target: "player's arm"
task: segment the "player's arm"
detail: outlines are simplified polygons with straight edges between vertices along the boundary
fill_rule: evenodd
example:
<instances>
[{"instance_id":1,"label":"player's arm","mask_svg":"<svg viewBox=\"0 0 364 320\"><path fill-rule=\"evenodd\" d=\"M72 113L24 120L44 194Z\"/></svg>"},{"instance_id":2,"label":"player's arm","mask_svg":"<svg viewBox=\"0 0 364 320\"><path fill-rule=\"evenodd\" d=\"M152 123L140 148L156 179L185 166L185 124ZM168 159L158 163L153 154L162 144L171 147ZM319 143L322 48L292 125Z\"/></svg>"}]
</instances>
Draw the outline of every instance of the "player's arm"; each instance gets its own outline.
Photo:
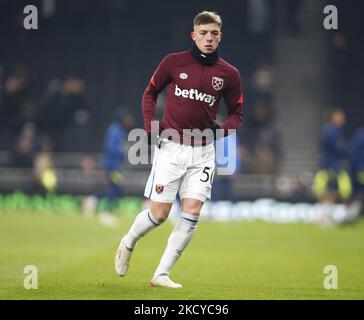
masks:
<instances>
[{"instance_id":1,"label":"player's arm","mask_svg":"<svg viewBox=\"0 0 364 320\"><path fill-rule=\"evenodd\" d=\"M241 127L243 117L242 112L243 99L243 95L241 81L239 71L235 69L230 78L228 85L225 90L224 95L224 100L227 108L228 116L226 120L221 124L220 128L224 129L224 136L228 136L228 129L237 129Z\"/></svg>"},{"instance_id":2,"label":"player's arm","mask_svg":"<svg viewBox=\"0 0 364 320\"><path fill-rule=\"evenodd\" d=\"M161 62L151 78L150 82L143 95L142 102L142 106L144 121L144 126L147 133L151 133L151 121L155 120L156 106L157 99L160 92L172 81L171 75L172 59L173 55L167 55Z\"/></svg>"}]
</instances>

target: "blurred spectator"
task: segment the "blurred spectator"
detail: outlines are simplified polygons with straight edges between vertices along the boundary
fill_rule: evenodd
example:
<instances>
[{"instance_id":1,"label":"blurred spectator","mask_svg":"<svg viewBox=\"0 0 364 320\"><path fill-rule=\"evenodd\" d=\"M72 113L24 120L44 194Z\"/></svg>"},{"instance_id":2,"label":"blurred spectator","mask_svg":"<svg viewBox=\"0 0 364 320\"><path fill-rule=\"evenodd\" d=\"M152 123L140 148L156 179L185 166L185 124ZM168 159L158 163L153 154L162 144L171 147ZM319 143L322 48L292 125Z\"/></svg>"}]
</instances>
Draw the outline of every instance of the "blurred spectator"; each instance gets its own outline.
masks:
<instances>
[{"instance_id":1,"label":"blurred spectator","mask_svg":"<svg viewBox=\"0 0 364 320\"><path fill-rule=\"evenodd\" d=\"M362 108L364 75L364 60L362 56L363 48L363 43L362 39L364 35L364 21L361 17L361 11L349 1L339 1L334 0L332 4L337 6L339 10L339 30L325 33L328 38L329 59L327 69L329 70L328 77L328 83L330 86L330 98L329 103L342 105L347 116L347 124L345 131L350 135L354 135L357 129L363 125L364 121Z\"/></svg>"},{"instance_id":2,"label":"blurred spectator","mask_svg":"<svg viewBox=\"0 0 364 320\"><path fill-rule=\"evenodd\" d=\"M255 101L253 108L252 113L246 125L247 132L244 134L248 134L248 138L250 143L254 144L259 137L259 133L262 129L267 128L271 125L272 121L272 112L266 100L261 98Z\"/></svg>"},{"instance_id":3,"label":"blurred spectator","mask_svg":"<svg viewBox=\"0 0 364 320\"><path fill-rule=\"evenodd\" d=\"M359 194L360 196L364 196L364 127L358 129L355 135L350 142L349 152L349 156L351 167L352 173L355 189Z\"/></svg>"},{"instance_id":4,"label":"blurred spectator","mask_svg":"<svg viewBox=\"0 0 364 320\"><path fill-rule=\"evenodd\" d=\"M40 140L40 150L37 154L35 158L34 165L34 174L36 182L37 187L40 192L55 192L57 187L57 177L53 157L52 146L52 142L50 138L44 135Z\"/></svg>"},{"instance_id":5,"label":"blurred spectator","mask_svg":"<svg viewBox=\"0 0 364 320\"><path fill-rule=\"evenodd\" d=\"M252 113L245 126L242 130L241 136L242 146L240 150L243 154L242 157L242 161L246 171L253 173L264 174L276 174L278 171L278 167L281 156L281 149L279 136L272 123L272 111L264 98L262 98L255 101Z\"/></svg>"},{"instance_id":6,"label":"blurred spectator","mask_svg":"<svg viewBox=\"0 0 364 320\"><path fill-rule=\"evenodd\" d=\"M66 127L64 132L62 136L62 150L66 150L70 148L82 152L89 151L90 147L91 127L91 114L88 110L80 109L81 110L76 110L73 116L72 122Z\"/></svg>"},{"instance_id":7,"label":"blurred spectator","mask_svg":"<svg viewBox=\"0 0 364 320\"><path fill-rule=\"evenodd\" d=\"M334 34L331 39L332 41L332 49L333 47L332 58L334 67L340 70L341 73L346 71L349 65L349 58L350 60L349 53L348 40L346 36L344 34L340 33L334 33Z\"/></svg>"},{"instance_id":8,"label":"blurred spectator","mask_svg":"<svg viewBox=\"0 0 364 320\"><path fill-rule=\"evenodd\" d=\"M21 112L21 108L23 103L29 95L28 76L26 68L22 65L18 65L15 70L13 74L11 75L5 80L3 94L1 114L1 124L2 129L13 134L15 134L21 128L18 125L18 119Z\"/></svg>"},{"instance_id":9,"label":"blurred spectator","mask_svg":"<svg viewBox=\"0 0 364 320\"><path fill-rule=\"evenodd\" d=\"M108 188L107 195L111 203L116 198L122 195L121 183L123 179L120 171L122 167L124 160L124 147L127 141L127 130L125 127L125 119L129 116L126 110L121 108L119 108L114 111L114 120L108 128L104 139L104 143L103 147L104 155L103 167L106 171L108 183Z\"/></svg>"},{"instance_id":10,"label":"blurred spectator","mask_svg":"<svg viewBox=\"0 0 364 320\"><path fill-rule=\"evenodd\" d=\"M57 79L50 81L43 97L41 126L44 132L48 133L57 147L65 149L67 145L73 145L73 147L85 147L88 143L89 132L87 130L90 123L90 115L86 101L85 92L85 83L80 79L71 77L66 79L63 83Z\"/></svg>"},{"instance_id":11,"label":"blurred spectator","mask_svg":"<svg viewBox=\"0 0 364 320\"><path fill-rule=\"evenodd\" d=\"M272 94L273 84L273 74L271 68L266 64L260 64L253 74L252 78L254 93L256 97L263 97L267 99L269 99L271 94Z\"/></svg>"},{"instance_id":12,"label":"blurred spectator","mask_svg":"<svg viewBox=\"0 0 364 320\"><path fill-rule=\"evenodd\" d=\"M251 167L254 173L261 174L274 174L278 173L278 164L281 156L280 143L278 135L276 131L269 125L255 128L250 137L254 139L254 140L250 145L251 161L252 159Z\"/></svg>"},{"instance_id":13,"label":"blurred spectator","mask_svg":"<svg viewBox=\"0 0 364 320\"><path fill-rule=\"evenodd\" d=\"M122 173L122 170L124 162L126 142L127 142L128 130L134 126L134 121L132 116L128 113L126 108L119 108L114 111L114 119L108 128L104 140L104 144L103 148L104 152L104 156L103 167L105 171L107 185L107 189L104 195L107 201L106 207L100 215L100 221L109 226L115 226L115 218L110 216L110 214L114 207L116 201L123 196L124 192L123 188L124 182L124 177Z\"/></svg>"},{"instance_id":14,"label":"blurred spectator","mask_svg":"<svg viewBox=\"0 0 364 320\"><path fill-rule=\"evenodd\" d=\"M97 167L97 163L95 158L90 154L88 155L84 155L81 160L80 166L82 170L82 171L85 175L89 175L93 173L96 169Z\"/></svg>"},{"instance_id":15,"label":"blurred spectator","mask_svg":"<svg viewBox=\"0 0 364 320\"><path fill-rule=\"evenodd\" d=\"M285 176L280 176L277 180L277 187L279 194L279 196L287 199L292 198L304 199L308 199L312 197L311 189L313 178L313 174L307 170L306 172L302 172L296 177L292 178Z\"/></svg>"},{"instance_id":16,"label":"blurred spectator","mask_svg":"<svg viewBox=\"0 0 364 320\"><path fill-rule=\"evenodd\" d=\"M60 130L64 127L63 118L63 111L60 105L60 101L62 97L62 84L61 80L57 79L52 79L48 84L41 101L41 125L42 131L48 134L52 140L55 140L56 136L59 135Z\"/></svg>"},{"instance_id":17,"label":"blurred spectator","mask_svg":"<svg viewBox=\"0 0 364 320\"><path fill-rule=\"evenodd\" d=\"M346 116L343 110L337 108L332 110L329 116L329 120L324 126L321 136L321 160L320 169L315 176L313 183L313 190L315 195L322 203L330 205L340 200L347 200L351 194L351 183L349 175L346 170L347 144L343 134L343 128L346 122ZM328 206L322 217L321 224L325 226L332 224L331 213Z\"/></svg>"},{"instance_id":18,"label":"blurred spectator","mask_svg":"<svg viewBox=\"0 0 364 320\"><path fill-rule=\"evenodd\" d=\"M258 136L258 140L255 147L254 154L255 173L260 174L278 174L278 164L280 157L280 147L277 133L271 128L261 129Z\"/></svg>"},{"instance_id":19,"label":"blurred spectator","mask_svg":"<svg viewBox=\"0 0 364 320\"><path fill-rule=\"evenodd\" d=\"M33 123L37 128L39 125L39 112L38 108L34 102L30 100L25 100L21 105L20 112L18 116L17 125L18 127L22 127L25 123Z\"/></svg>"},{"instance_id":20,"label":"blurred spectator","mask_svg":"<svg viewBox=\"0 0 364 320\"><path fill-rule=\"evenodd\" d=\"M22 129L12 154L11 161L11 165L15 167L28 168L33 168L34 160L36 149L36 134L34 125L30 123L26 123Z\"/></svg>"},{"instance_id":21,"label":"blurred spectator","mask_svg":"<svg viewBox=\"0 0 364 320\"><path fill-rule=\"evenodd\" d=\"M340 33L336 33L331 37L331 46L331 60L332 66L330 69L330 81L332 85L332 95L334 100L341 104L346 103L345 96L347 91L346 88L350 82L348 81L350 76L349 68L350 66L350 60L348 42L347 38L344 34Z\"/></svg>"},{"instance_id":22,"label":"blurred spectator","mask_svg":"<svg viewBox=\"0 0 364 320\"><path fill-rule=\"evenodd\" d=\"M350 219L353 220L359 215L363 207L364 201L364 127L358 129L355 135L350 142L349 146L349 150L350 170L352 181L353 187L353 191L352 204L349 208Z\"/></svg>"}]
</instances>

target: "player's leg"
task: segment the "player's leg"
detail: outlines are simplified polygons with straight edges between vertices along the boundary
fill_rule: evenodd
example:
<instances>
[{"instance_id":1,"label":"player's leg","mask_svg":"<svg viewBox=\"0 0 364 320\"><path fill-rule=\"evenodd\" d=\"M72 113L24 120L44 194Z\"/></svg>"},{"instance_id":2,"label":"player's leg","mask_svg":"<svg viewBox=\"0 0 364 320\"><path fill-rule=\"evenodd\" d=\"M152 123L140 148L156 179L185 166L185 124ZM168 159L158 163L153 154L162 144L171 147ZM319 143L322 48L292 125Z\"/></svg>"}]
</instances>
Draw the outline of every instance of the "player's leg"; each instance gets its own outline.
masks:
<instances>
[{"instance_id":1,"label":"player's leg","mask_svg":"<svg viewBox=\"0 0 364 320\"><path fill-rule=\"evenodd\" d=\"M170 271L182 254L192 238L196 227L202 206L206 199L211 198L211 186L213 178L214 166L214 151L213 146L205 146L202 154L198 154L200 150L192 149L196 155L194 161L195 165L190 166L187 171L182 180L179 193L182 200L182 210L180 219L175 226L168 240L167 247L161 259L158 267L151 282L152 285L157 285L167 287L180 288L180 284L173 285L173 281L169 280L169 275Z\"/></svg>"},{"instance_id":2,"label":"player's leg","mask_svg":"<svg viewBox=\"0 0 364 320\"><path fill-rule=\"evenodd\" d=\"M172 203L164 203L156 202L152 201L150 208L142 211L138 214L134 222L129 230L126 235L122 238L116 253L115 258L115 267L116 273L120 276L125 276L127 272L132 253L137 241L151 231L163 223L167 218L171 208Z\"/></svg>"},{"instance_id":3,"label":"player's leg","mask_svg":"<svg viewBox=\"0 0 364 320\"><path fill-rule=\"evenodd\" d=\"M160 225L165 221L169 214L170 210L172 206L172 203L164 203L152 201L149 209L144 210L138 214L133 224L124 238L124 242L127 247L132 250L135 246L136 242L150 231Z\"/></svg>"},{"instance_id":4,"label":"player's leg","mask_svg":"<svg viewBox=\"0 0 364 320\"><path fill-rule=\"evenodd\" d=\"M122 238L115 257L115 268L118 275L123 276L126 274L131 256L136 243L143 236L163 223L168 216L179 187L181 177L185 172L171 163L172 158L171 154L176 154L171 145L162 144L161 147L156 149L155 156L152 169L146 186L144 195L152 200L150 208L142 211L137 216L133 224L126 235Z\"/></svg>"},{"instance_id":5,"label":"player's leg","mask_svg":"<svg viewBox=\"0 0 364 320\"><path fill-rule=\"evenodd\" d=\"M161 259L158 267L151 282L151 286L156 286L176 288L182 287L182 285L174 282L169 277L169 273L180 257L191 240L195 230L200 212L203 202L199 200L190 198L184 198L182 201L182 211L180 219L175 226L168 240L167 247Z\"/></svg>"}]
</instances>

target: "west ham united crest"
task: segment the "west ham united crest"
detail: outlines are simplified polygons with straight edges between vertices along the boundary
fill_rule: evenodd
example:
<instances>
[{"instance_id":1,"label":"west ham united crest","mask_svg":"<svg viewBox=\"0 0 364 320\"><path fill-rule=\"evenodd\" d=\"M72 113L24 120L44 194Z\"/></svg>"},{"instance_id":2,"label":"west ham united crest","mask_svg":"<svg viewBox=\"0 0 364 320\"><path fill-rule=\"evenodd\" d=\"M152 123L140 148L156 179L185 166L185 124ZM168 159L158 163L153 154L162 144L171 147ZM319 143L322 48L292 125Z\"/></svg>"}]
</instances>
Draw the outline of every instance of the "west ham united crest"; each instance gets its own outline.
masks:
<instances>
[{"instance_id":1,"label":"west ham united crest","mask_svg":"<svg viewBox=\"0 0 364 320\"><path fill-rule=\"evenodd\" d=\"M224 80L220 78L213 76L212 79L212 85L215 90L219 90L223 88L224 82Z\"/></svg>"},{"instance_id":2,"label":"west ham united crest","mask_svg":"<svg viewBox=\"0 0 364 320\"><path fill-rule=\"evenodd\" d=\"M155 189L158 194L163 192L164 188L164 186L162 185L157 184L155 188Z\"/></svg>"}]
</instances>

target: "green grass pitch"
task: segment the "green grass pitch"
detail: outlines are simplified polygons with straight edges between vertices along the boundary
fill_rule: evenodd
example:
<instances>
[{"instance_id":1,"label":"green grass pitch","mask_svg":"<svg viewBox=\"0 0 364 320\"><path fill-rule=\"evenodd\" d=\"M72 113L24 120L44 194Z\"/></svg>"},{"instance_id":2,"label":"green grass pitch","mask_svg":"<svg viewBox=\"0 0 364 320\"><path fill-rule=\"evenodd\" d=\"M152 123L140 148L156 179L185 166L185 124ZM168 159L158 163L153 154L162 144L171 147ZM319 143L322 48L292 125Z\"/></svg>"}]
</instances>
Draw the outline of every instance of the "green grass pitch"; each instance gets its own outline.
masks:
<instances>
[{"instance_id":1,"label":"green grass pitch","mask_svg":"<svg viewBox=\"0 0 364 320\"><path fill-rule=\"evenodd\" d=\"M149 234L139 242L133 255L128 275L123 278L116 276L113 264L114 254L121 235L128 229L134 219L129 216L121 218L121 227L115 230L100 225L96 218L86 219L79 215L48 215L32 213L0 214L0 299L126 299L130 300L145 299L277 299L364 299L364 220L352 226L337 227L327 230L320 230L315 225L301 224L278 225L259 222L224 223L201 221L191 243L171 274L172 279L183 284L183 289L150 288L149 282L163 252L172 224L168 222ZM35 265L38 269L38 290L26 290L22 284L26 275L23 271L26 265ZM326 290L323 285L325 276L323 268L327 265L335 265L338 270L338 290Z\"/></svg>"}]
</instances>

